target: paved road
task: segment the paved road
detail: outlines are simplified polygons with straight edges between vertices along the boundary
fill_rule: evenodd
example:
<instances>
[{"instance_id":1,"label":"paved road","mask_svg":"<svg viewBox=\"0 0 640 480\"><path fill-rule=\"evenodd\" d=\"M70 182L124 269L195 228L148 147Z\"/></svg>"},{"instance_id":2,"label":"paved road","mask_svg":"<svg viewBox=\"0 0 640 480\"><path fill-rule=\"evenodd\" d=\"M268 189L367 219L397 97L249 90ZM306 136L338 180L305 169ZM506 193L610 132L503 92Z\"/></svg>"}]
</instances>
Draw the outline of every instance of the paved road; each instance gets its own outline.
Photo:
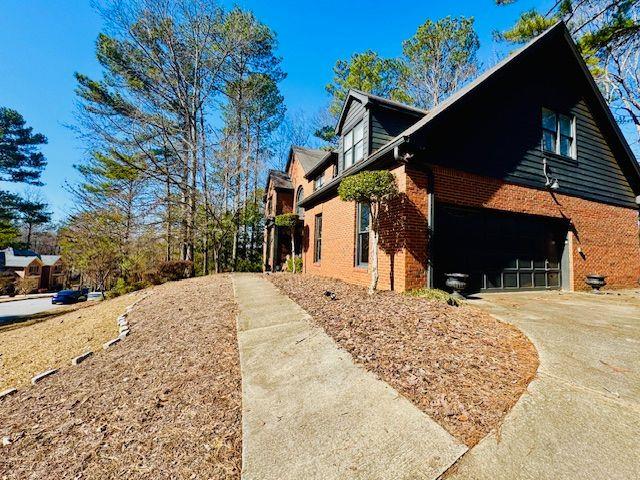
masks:
<instances>
[{"instance_id":1,"label":"paved road","mask_svg":"<svg viewBox=\"0 0 640 480\"><path fill-rule=\"evenodd\" d=\"M463 457L452 480L536 480L615 479L624 480L640 478L640 448L638 444L640 419L640 295L615 295L563 294L550 292L503 295L488 295L477 305L487 309L498 318L516 325L532 340L539 352L540 365L536 379L505 419L500 431L489 435Z\"/></svg>"},{"instance_id":2,"label":"paved road","mask_svg":"<svg viewBox=\"0 0 640 480\"><path fill-rule=\"evenodd\" d=\"M0 325L14 321L19 318L42 312L56 308L59 308L59 305L52 305L50 296L44 298L40 298L10 302L4 302L0 303Z\"/></svg>"}]
</instances>

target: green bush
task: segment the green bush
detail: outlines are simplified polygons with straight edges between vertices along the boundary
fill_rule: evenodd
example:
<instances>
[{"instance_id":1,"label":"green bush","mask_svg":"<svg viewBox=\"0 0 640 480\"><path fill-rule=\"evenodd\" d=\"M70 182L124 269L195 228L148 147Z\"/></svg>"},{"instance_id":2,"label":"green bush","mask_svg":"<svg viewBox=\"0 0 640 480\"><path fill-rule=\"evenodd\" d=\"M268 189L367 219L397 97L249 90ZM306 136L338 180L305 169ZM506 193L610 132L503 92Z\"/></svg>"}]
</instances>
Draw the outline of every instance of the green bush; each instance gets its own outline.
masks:
<instances>
[{"instance_id":1,"label":"green bush","mask_svg":"<svg viewBox=\"0 0 640 480\"><path fill-rule=\"evenodd\" d=\"M301 257L296 256L295 259L295 272L297 273L301 273L302 271L303 262ZM293 261L291 257L289 257L286 262L285 269L288 272L293 272L293 265L294 267Z\"/></svg>"},{"instance_id":2,"label":"green bush","mask_svg":"<svg viewBox=\"0 0 640 480\"><path fill-rule=\"evenodd\" d=\"M245 259L238 259L235 271L240 272L262 272L262 261L253 261Z\"/></svg>"},{"instance_id":3,"label":"green bush","mask_svg":"<svg viewBox=\"0 0 640 480\"><path fill-rule=\"evenodd\" d=\"M275 222L274 222L276 226L283 227L292 228L296 226L299 219L298 215L294 213L285 213L275 217Z\"/></svg>"},{"instance_id":4,"label":"green bush","mask_svg":"<svg viewBox=\"0 0 640 480\"><path fill-rule=\"evenodd\" d=\"M127 284L125 280L120 277L116 282L116 283L105 295L108 299L113 298L129 293L143 289L148 287L151 285L145 281L141 281L131 284Z\"/></svg>"},{"instance_id":5,"label":"green bush","mask_svg":"<svg viewBox=\"0 0 640 480\"><path fill-rule=\"evenodd\" d=\"M412 297L423 298L429 300L437 301L445 303L452 306L459 306L463 303L460 300L454 297L449 293L445 291L438 289L434 289L422 288L405 292L405 294Z\"/></svg>"},{"instance_id":6,"label":"green bush","mask_svg":"<svg viewBox=\"0 0 640 480\"><path fill-rule=\"evenodd\" d=\"M397 192L397 187L394 175L390 172L386 170L380 171L364 171L347 177L342 180L338 188L339 197L344 201L351 201L369 203L375 203L387 197L394 196Z\"/></svg>"}]
</instances>

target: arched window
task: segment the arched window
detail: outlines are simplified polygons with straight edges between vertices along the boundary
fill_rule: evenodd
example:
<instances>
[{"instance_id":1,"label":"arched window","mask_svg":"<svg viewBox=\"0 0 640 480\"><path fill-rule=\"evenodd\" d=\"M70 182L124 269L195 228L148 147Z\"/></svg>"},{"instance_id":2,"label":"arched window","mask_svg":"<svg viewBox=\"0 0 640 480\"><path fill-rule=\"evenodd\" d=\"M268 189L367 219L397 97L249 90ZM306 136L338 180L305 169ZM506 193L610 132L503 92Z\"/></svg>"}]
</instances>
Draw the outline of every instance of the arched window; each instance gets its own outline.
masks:
<instances>
[{"instance_id":1,"label":"arched window","mask_svg":"<svg viewBox=\"0 0 640 480\"><path fill-rule=\"evenodd\" d=\"M296 193L295 210L295 212L301 220L304 216L304 208L299 205L303 201L304 197L304 191L302 186L299 186Z\"/></svg>"}]
</instances>

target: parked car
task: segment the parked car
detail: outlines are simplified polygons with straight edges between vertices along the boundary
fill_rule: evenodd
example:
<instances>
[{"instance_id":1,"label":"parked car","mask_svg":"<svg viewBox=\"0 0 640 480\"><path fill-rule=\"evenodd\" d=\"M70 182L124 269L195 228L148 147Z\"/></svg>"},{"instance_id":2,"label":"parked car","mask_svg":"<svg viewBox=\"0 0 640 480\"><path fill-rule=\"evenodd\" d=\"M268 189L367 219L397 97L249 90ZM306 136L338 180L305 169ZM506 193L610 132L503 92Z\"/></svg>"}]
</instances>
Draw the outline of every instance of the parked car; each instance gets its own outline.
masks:
<instances>
[{"instance_id":1,"label":"parked car","mask_svg":"<svg viewBox=\"0 0 640 480\"><path fill-rule=\"evenodd\" d=\"M52 304L69 304L86 301L88 293L87 289L80 290L63 290L57 293L53 296L51 300Z\"/></svg>"},{"instance_id":2,"label":"parked car","mask_svg":"<svg viewBox=\"0 0 640 480\"><path fill-rule=\"evenodd\" d=\"M87 296L87 300L90 301L101 301L105 299L105 296L103 292L97 291L93 291L95 292L89 292Z\"/></svg>"}]
</instances>

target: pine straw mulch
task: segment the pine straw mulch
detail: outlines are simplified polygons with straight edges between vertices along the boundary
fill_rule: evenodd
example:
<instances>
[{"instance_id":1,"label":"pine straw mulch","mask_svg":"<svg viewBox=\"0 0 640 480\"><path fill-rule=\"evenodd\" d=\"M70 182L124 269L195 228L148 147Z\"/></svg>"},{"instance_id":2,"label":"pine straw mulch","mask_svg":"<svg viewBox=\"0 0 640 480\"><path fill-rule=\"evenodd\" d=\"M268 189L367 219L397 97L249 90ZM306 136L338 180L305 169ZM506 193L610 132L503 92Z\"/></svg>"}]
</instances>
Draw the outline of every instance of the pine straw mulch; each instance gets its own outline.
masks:
<instances>
[{"instance_id":1,"label":"pine straw mulch","mask_svg":"<svg viewBox=\"0 0 640 480\"><path fill-rule=\"evenodd\" d=\"M0 448L0 478L76 479L157 478L239 478L241 463L241 385L235 321L236 309L230 277L221 275L181 281L152 288L149 296L138 304L129 316L132 334L108 351L99 353L79 366L69 369L0 402L0 437L10 436L12 444Z\"/></svg>"},{"instance_id":2,"label":"pine straw mulch","mask_svg":"<svg viewBox=\"0 0 640 480\"><path fill-rule=\"evenodd\" d=\"M85 303L75 305L75 309L59 312L54 315L50 313L45 319L26 326L15 325L12 329L0 330L0 391L8 388L29 385L31 377L46 370L57 368L71 368L71 359L87 351L99 351L103 343L118 336L117 317L123 313L126 307L134 302L139 296L135 294L130 294L101 302L89 304Z\"/></svg>"},{"instance_id":3,"label":"pine straw mulch","mask_svg":"<svg viewBox=\"0 0 640 480\"><path fill-rule=\"evenodd\" d=\"M342 348L350 352L355 361L376 374L409 399L454 436L471 447L491 431L499 427L503 418L523 393L534 376L538 366L538 357L534 346L520 331L471 306L452 307L444 303L411 297L393 292L380 292L373 296L367 294L366 289L336 280L306 275L276 274L265 276L306 310ZM324 295L325 291L335 292L337 299L333 300Z\"/></svg>"}]
</instances>

